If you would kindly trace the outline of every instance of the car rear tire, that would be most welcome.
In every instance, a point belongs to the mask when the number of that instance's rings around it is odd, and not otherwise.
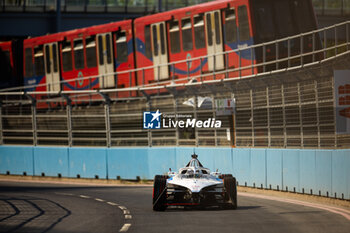
[[[153,210],[156,211],[163,211],[167,208],[166,201],[166,181],[167,177],[166,176],[156,175],[154,179],[153,196]]]
[[[223,180],[224,178],[224,185],[226,193],[225,192],[226,199],[225,197],[226,202],[226,206],[231,209],[237,209],[237,204],[238,206],[237,199],[237,185],[235,177],[234,177],[230,174],[228,175],[224,175]]]

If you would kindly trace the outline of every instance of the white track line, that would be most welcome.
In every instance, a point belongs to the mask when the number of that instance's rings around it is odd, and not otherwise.
[[[130,211],[124,206],[116,204],[118,203],[110,202],[106,202],[105,200],[98,198],[94,198],[96,201],[101,202],[105,202],[110,205],[115,206],[116,206],[123,211],[124,219],[128,220],[131,219],[132,219],[132,214],[131,216]],[[127,232],[131,225],[130,223],[125,223],[119,231],[120,232]],[[92,197],[84,195],[79,195],[79,197],[87,199]],[[64,195],[75,195],[73,194],[61,194]]]
[[[132,215],[125,215],[125,219],[132,219]]]
[[[348,210],[330,206],[328,206],[320,204],[312,203],[301,201],[290,199],[281,198],[277,197],[273,197],[261,195],[244,193],[239,193],[240,196],[243,196],[257,198],[276,201],[282,202],[299,205],[316,208],[328,211],[333,213],[338,214],[344,217],[348,220],[350,221],[350,211],[348,211]]]
[[[107,204],[114,206],[118,206],[118,204],[111,202],[107,202]]]
[[[123,227],[118,231],[120,232],[124,232],[128,231],[129,227],[130,229],[131,224],[127,223],[123,225]]]
[[[68,196],[72,196],[75,194],[67,193],[59,193],[55,192],[55,194]]]

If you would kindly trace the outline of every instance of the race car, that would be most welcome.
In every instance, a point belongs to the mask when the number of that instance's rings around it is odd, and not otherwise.
[[[186,166],[180,169],[178,173],[172,172],[170,168],[167,175],[156,175],[154,179],[153,194],[153,211],[164,211],[169,206],[215,206],[232,209],[237,209],[237,186],[236,179],[230,174],[223,175],[218,172],[212,172],[207,168],[203,167],[198,159],[198,155],[194,154],[193,153],[192,158]]]

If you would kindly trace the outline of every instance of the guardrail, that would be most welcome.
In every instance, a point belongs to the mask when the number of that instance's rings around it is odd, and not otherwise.
[[[350,16],[350,2],[345,0],[312,0],[315,11],[318,16]]]

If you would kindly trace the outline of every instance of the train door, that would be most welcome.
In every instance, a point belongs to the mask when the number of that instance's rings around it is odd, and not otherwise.
[[[253,42],[250,35],[250,29],[248,13],[247,6],[245,5],[240,5],[242,6],[238,6],[238,30],[239,48],[242,48],[241,52],[239,53],[240,57],[239,56],[240,66],[243,67],[250,67],[240,71],[240,75],[244,76],[252,74],[256,72],[255,68],[251,67],[252,63],[254,63],[254,56],[255,58],[254,52],[249,49],[243,49],[248,47],[253,44]],[[275,45],[270,45],[266,46],[266,51],[275,51]],[[271,66],[272,67],[276,65],[275,64],[269,66]],[[276,52],[272,52],[273,55]]]
[[[113,59],[112,42],[112,37],[111,33],[107,33],[105,34],[99,34],[97,35],[98,57],[98,71],[100,76],[99,80],[99,84],[101,88],[104,88],[115,87],[115,82],[114,75],[111,73],[114,73]]]
[[[161,21],[161,23],[152,24],[151,27],[151,33],[153,52],[152,54],[153,58],[154,72],[154,80],[161,80],[168,79],[169,75],[168,70],[168,66],[166,65],[168,62],[167,46],[166,39],[165,23]]]
[[[49,44],[45,44],[44,48],[45,58],[45,69],[46,81],[47,91],[59,91],[61,90],[60,83],[60,76],[58,67],[58,48],[57,43],[51,43]]]
[[[215,70],[219,70],[224,68],[224,56],[223,54],[219,55],[216,55],[214,60],[214,54],[222,53],[223,51],[223,44],[221,28],[221,14],[219,10],[215,11],[205,13],[206,29],[207,55],[208,53],[208,67],[209,71],[213,71],[215,66]],[[215,63],[214,65],[214,61],[215,59]]]

